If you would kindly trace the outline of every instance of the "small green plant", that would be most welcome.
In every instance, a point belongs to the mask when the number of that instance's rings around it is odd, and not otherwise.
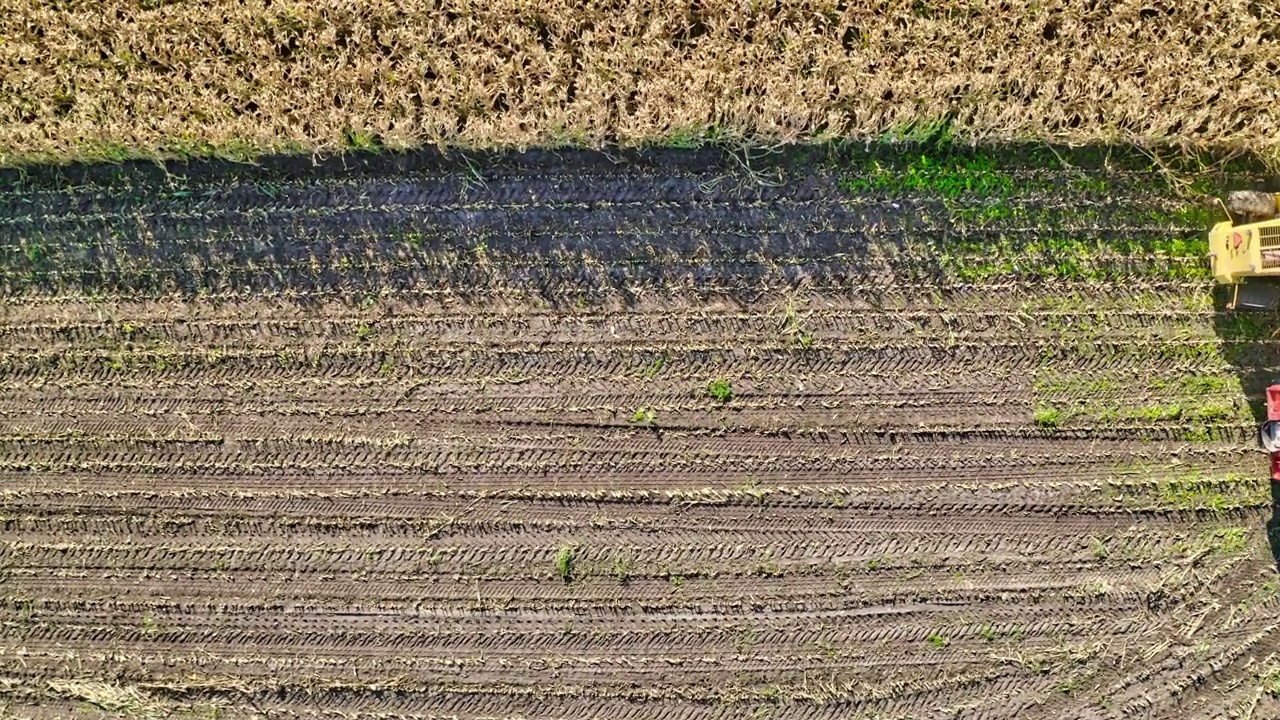
[[[1080,689],[1083,684],[1083,678],[1078,675],[1074,675],[1060,683],[1054,687],[1059,692],[1070,695]]]
[[[1199,395],[1231,391],[1230,379],[1218,376],[1192,375],[1180,378],[1179,385],[1186,392]]]
[[[980,633],[980,637],[989,642],[994,640],[996,636],[996,633],[990,623],[984,625]]]
[[[278,184],[274,183],[265,183],[256,183],[253,187],[259,192],[274,200],[279,198],[283,194],[284,188]]]
[[[1109,557],[1109,550],[1106,545],[1101,539],[1095,538],[1091,540],[1093,556],[1100,560],[1104,560]]]
[[[751,648],[757,645],[760,639],[759,633],[755,628],[747,627],[731,639],[731,645],[736,652],[740,653],[744,653]]]
[[[1096,421],[1101,424],[1116,423],[1121,419],[1121,413],[1117,407],[1102,407],[1097,413],[1095,417]]]
[[[1081,588],[1082,593],[1089,596],[1096,597],[1102,597],[1112,593],[1114,589],[1110,582],[1104,579],[1094,579],[1085,583]]]
[[[638,408],[633,414],[629,421],[635,424],[652,425],[656,423],[656,412],[650,408]]]
[[[356,335],[357,339],[361,341],[366,341],[373,333],[372,327],[367,324],[363,323],[357,328]]]
[[[724,403],[729,401],[734,397],[734,392],[731,383],[727,379],[721,378],[717,378],[709,383],[708,388],[708,392],[712,398],[719,402]]]
[[[384,149],[379,138],[374,133],[356,129],[348,129],[344,134],[345,142],[347,149],[355,151],[374,152],[379,152]]]
[[[462,158],[466,166],[466,171],[463,175],[463,198],[468,197],[472,191],[487,189],[487,181],[483,174],[482,170],[478,164],[464,154]]]
[[[1273,667],[1260,677],[1260,684],[1263,691],[1273,698],[1280,699],[1280,667]]]
[[[812,644],[828,659],[835,659],[837,652],[835,644],[829,640],[817,640]]]
[[[1185,440],[1192,442],[1207,442],[1212,441],[1213,437],[1208,427],[1200,423],[1196,423],[1187,428],[1183,432],[1183,436]]]
[[[1194,418],[1202,422],[1207,423],[1224,422],[1232,420],[1237,414],[1236,408],[1232,403],[1226,402],[1210,402],[1194,409],[1189,415]]]
[[[154,618],[150,613],[147,613],[142,616],[141,622],[143,635],[150,637],[153,636],[159,632],[158,624]]]
[[[574,578],[574,567],[575,561],[573,548],[569,546],[562,546],[557,552],[555,558],[555,565],[558,573],[562,580],[566,583],[572,582]]]
[[[1111,187],[1105,178],[1082,175],[1071,182],[1073,187],[1084,192],[1099,194],[1105,193]]]
[[[621,583],[627,583],[633,572],[635,563],[634,558],[628,555],[619,554],[614,557],[613,570],[613,574],[618,578]]]
[[[1234,554],[1243,551],[1247,546],[1246,528],[1240,527],[1235,527],[1216,530],[1213,533],[1213,537],[1216,542],[1218,552],[1225,554]]]
[[[1038,427],[1050,429],[1059,427],[1063,420],[1062,412],[1054,407],[1043,406],[1035,409],[1033,417],[1035,423]]]
[[[654,359],[644,372],[645,379],[651,379],[660,373],[666,365],[666,358],[661,356]]]
[[[752,574],[759,577],[781,577],[785,574],[776,562],[762,562],[756,564],[752,570]]]
[[[1155,405],[1143,407],[1136,410],[1135,413],[1139,418],[1151,422],[1156,422],[1164,420],[1175,420],[1181,417],[1183,413],[1181,406],[1176,404],[1169,405]]]
[[[770,492],[760,487],[758,479],[750,476],[745,482],[735,489],[755,499],[758,504],[762,504],[764,499]]]
[[[934,647],[938,649],[943,649],[949,645],[949,640],[945,637],[936,633],[930,633],[925,639]]]

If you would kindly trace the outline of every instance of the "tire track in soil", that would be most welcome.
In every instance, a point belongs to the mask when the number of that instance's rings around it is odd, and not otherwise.
[[[188,507],[180,510],[134,507],[124,510],[102,507],[62,511],[37,502],[23,508],[7,503],[0,524],[0,542],[33,542],[38,539],[77,536],[105,541],[117,536],[141,542],[203,538],[288,537],[297,541],[349,539],[392,541],[444,539],[477,540],[520,537],[549,532],[609,533],[616,538],[636,537],[697,538],[704,532],[745,534],[806,533],[832,541],[867,536],[934,538],[946,543],[993,538],[1043,540],[1047,538],[1124,535],[1140,523],[1147,537],[1184,529],[1195,520],[1193,513],[1083,513],[1067,516],[1036,514],[999,516],[952,514],[944,519],[886,511],[859,516],[829,508],[703,506],[576,504],[480,500],[465,503],[446,496],[380,515],[360,515],[353,507],[337,508],[326,518],[305,507],[292,513],[272,507],[253,512],[241,504],[236,514]]]
[[[1022,213],[979,226],[953,222],[952,207],[981,209],[983,198],[848,193],[835,169],[772,158],[780,186],[755,185],[726,157],[707,153],[646,155],[618,165],[581,153],[503,159],[474,187],[460,165],[416,159],[319,172],[267,169],[193,175],[178,195],[149,169],[123,169],[129,184],[94,176],[0,193],[0,249],[7,292],[0,322],[0,700],[34,718],[76,713],[86,698],[62,679],[136,690],[159,711],[220,707],[232,717],[708,718],[987,717],[1111,717],[1106,698],[1136,716],[1206,711],[1215,686],[1249,681],[1250,663],[1273,645],[1275,603],[1256,594],[1265,574],[1258,534],[1266,508],[1179,509],[1168,481],[1266,471],[1244,422],[1206,423],[1192,439],[1188,419],[1037,428],[1040,371],[1051,368],[1074,382],[1134,376],[1101,394],[1063,387],[1054,402],[1091,398],[1121,406],[1192,403],[1181,379],[1230,375],[1233,346],[1218,340],[1206,282],[1160,276],[1190,263],[1156,257],[1153,243],[1202,231],[1148,216],[1180,210],[1136,176],[1093,171],[1113,184],[1102,197],[1023,166],[1009,176],[1040,178],[1007,200]],[[1133,242],[1097,282],[1043,282],[1046,259],[1028,260],[1018,278],[958,284],[929,248],[1004,238],[1020,243],[1046,236]],[[1163,648],[1161,634],[1200,617],[1205,667],[1188,663],[1196,642]],[[1280,342],[1250,344],[1256,364],[1280,365]],[[722,403],[705,396],[716,377],[732,381],[733,397]],[[1121,501],[1136,486],[1157,500],[1138,512]],[[656,410],[656,428],[629,421],[643,408]],[[1205,400],[1239,402],[1232,385]]]

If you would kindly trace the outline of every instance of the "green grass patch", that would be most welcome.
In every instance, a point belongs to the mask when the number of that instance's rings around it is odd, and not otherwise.
[[[1144,477],[1116,478],[1107,482],[1107,495],[1124,507],[1136,509],[1159,508],[1172,510],[1223,511],[1232,509],[1264,507],[1270,503],[1270,482],[1265,472],[1254,474],[1229,473],[1223,474],[1201,470],[1177,470],[1162,477],[1159,470],[1153,469],[1146,472]]]
[[[344,131],[343,136],[345,149],[354,152],[379,153],[385,151],[384,145],[379,137],[374,133],[358,129],[350,128]]]
[[[936,649],[943,649],[951,643],[946,637],[936,633],[931,633],[926,637],[926,641]]]
[[[1218,334],[1225,339],[1237,341],[1259,341],[1272,339],[1274,334],[1280,326],[1280,317],[1274,313],[1252,312],[1231,312],[1223,315],[1217,320]]]
[[[952,203],[947,204],[953,222],[981,225],[1021,217],[1025,214],[1021,209],[1012,207],[1006,203],[999,202],[992,204],[977,206],[959,206]]]
[[[1108,241],[1049,237],[1031,240],[1008,238],[996,240],[951,240],[944,243],[931,243],[917,250],[924,257],[934,257],[945,273],[962,282],[981,282],[999,278],[1031,277],[1048,280],[1099,281],[1116,281],[1142,277],[1154,279],[1206,280],[1211,276],[1204,256],[1207,251],[1207,240],[1195,238],[1181,238]]]
[[[1181,225],[1195,227],[1202,227],[1207,231],[1216,223],[1226,219],[1220,209],[1212,208],[1197,204],[1184,207],[1174,212],[1171,218]]]
[[[1015,185],[1013,177],[998,168],[996,159],[991,155],[955,153],[945,149],[940,152],[920,152],[904,157],[905,162],[883,162],[876,158],[859,174],[846,177],[840,184],[850,192],[925,193],[952,199],[968,196],[1003,197],[1013,192]]]
[[[555,564],[556,570],[563,582],[568,583],[573,581],[575,577],[575,564],[574,549],[569,546],[561,546],[557,552],[555,558]]]
[[[1208,291],[1180,291],[1174,292],[1143,291],[1123,299],[1107,299],[1108,305],[1103,305],[1098,297],[1091,293],[1080,291],[1066,293],[1059,295],[1046,295],[1029,298],[1022,302],[1018,310],[1026,315],[1057,312],[1066,313],[1104,312],[1112,308],[1143,310],[1171,310],[1191,312],[1204,312],[1213,310],[1213,294]]]
[[[1187,418],[1209,424],[1219,424],[1245,420],[1248,413],[1248,409],[1238,404],[1224,401],[1217,401],[1207,403],[1191,409],[1187,414]]]
[[[1195,406],[1193,399],[1137,405],[1123,405],[1092,401],[1086,398],[1070,404],[1063,403],[1053,406],[1044,406],[1036,411],[1036,424],[1045,427],[1061,427],[1069,424],[1073,426],[1183,423],[1191,434],[1186,440],[1201,441],[1212,439],[1205,434],[1210,426],[1225,425],[1248,425],[1251,419],[1247,407],[1233,402],[1217,401]]]
[[[1215,375],[1212,370],[1148,378],[1106,371],[1072,373],[1054,370],[1054,365],[1065,358],[1055,351],[1037,372],[1031,389],[1039,410],[1057,426],[1076,426],[1128,424],[1177,424],[1186,432],[1184,439],[1192,441],[1210,441],[1218,426],[1249,426],[1253,421],[1251,411],[1238,379],[1228,371]],[[1149,361],[1152,366],[1169,366],[1168,355],[1194,357],[1206,362],[1220,358],[1215,341],[1207,340],[1203,343],[1191,343],[1188,350],[1177,345],[1157,347],[1143,352],[1156,356]],[[1087,357],[1089,348],[1081,348],[1075,354]]]
[[[1101,195],[1107,193],[1111,188],[1111,184],[1106,178],[1081,174],[1070,181],[1071,188],[1081,192]]]
[[[1183,366],[1193,369],[1222,367],[1223,361],[1221,349],[1215,341],[1208,340],[1144,346],[1127,346],[1109,347],[1090,338],[1073,342],[1069,337],[1058,343],[1044,343],[1039,350],[1041,367],[1051,367],[1064,363],[1072,363],[1082,360],[1098,360],[1109,359],[1115,363],[1138,362],[1150,367]]]
[[[1036,408],[1033,413],[1033,420],[1038,427],[1049,429],[1060,427],[1064,420],[1063,412],[1056,407],[1042,406]]]
[[[1243,504],[1250,495],[1257,495],[1257,488],[1253,488],[1253,493],[1236,492],[1243,487],[1246,491],[1249,485],[1244,477],[1230,475],[1221,479],[1193,477],[1170,479],[1158,486],[1158,497],[1161,506],[1186,510],[1206,510],[1220,511]]]
[[[1133,418],[1153,422],[1159,422],[1169,420],[1177,420],[1183,416],[1183,407],[1178,404],[1155,404],[1133,408],[1125,408],[1121,410],[1119,416],[1123,419]]]
[[[1274,699],[1280,699],[1280,666],[1273,666],[1259,676],[1259,683],[1261,690]]]
[[[1180,554],[1190,556],[1207,554],[1219,556],[1229,556],[1238,554],[1246,550],[1248,545],[1248,529],[1243,527],[1220,527],[1206,530],[1193,540],[1176,544],[1173,549]]]
[[[1177,386],[1184,392],[1191,394],[1203,394],[1222,393],[1232,391],[1239,391],[1239,384],[1237,379],[1220,376],[1193,375],[1177,379]],[[1148,384],[1154,389],[1166,389],[1169,384],[1160,380],[1153,380]]]
[[[734,392],[731,383],[727,379],[721,378],[717,378],[709,383],[707,390],[709,395],[718,402],[724,403],[730,401],[734,396]]]
[[[632,424],[652,426],[656,423],[657,415],[655,410],[651,408],[637,408],[629,419]]]

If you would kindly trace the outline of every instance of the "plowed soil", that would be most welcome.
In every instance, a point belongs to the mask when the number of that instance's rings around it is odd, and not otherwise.
[[[1008,157],[993,172],[1015,184],[999,212],[975,192],[858,184],[872,166],[785,155],[752,160],[705,153],[525,154],[466,161],[414,155],[312,167],[126,167],[26,178],[0,191],[3,302],[0,332],[0,696],[8,716],[456,718],[1186,718],[1279,716],[1280,589],[1266,535],[1273,504],[1248,402],[1278,359],[1276,343],[1218,309],[1199,259],[1160,244],[1204,233],[1144,171],[1101,163],[1056,171]],[[1032,247],[1047,236],[1095,248],[1069,257]]]

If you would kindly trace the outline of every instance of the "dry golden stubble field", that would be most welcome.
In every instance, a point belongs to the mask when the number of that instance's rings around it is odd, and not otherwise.
[[[1124,142],[1197,150],[1274,152],[1277,141],[1277,54],[1273,44],[1280,13],[1273,3],[1232,0],[1213,2],[836,2],[832,0],[718,3],[493,0],[489,2],[319,2],[4,0],[0,4],[0,164],[208,153],[243,158],[269,151],[323,151],[436,144],[476,147],[603,143],[690,143],[706,137],[793,140],[928,133],[943,125],[965,140],[1043,139],[1069,143]]]

